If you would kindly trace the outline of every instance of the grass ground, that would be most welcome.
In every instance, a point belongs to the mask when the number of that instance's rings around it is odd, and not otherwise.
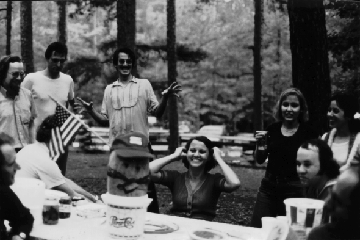
[[[221,222],[244,225],[249,225],[252,212],[256,197],[256,193],[264,173],[264,169],[256,169],[237,166],[232,166],[232,168],[236,173],[240,179],[242,186],[237,190],[230,194],[222,194],[218,203],[217,217],[213,221]],[[99,195],[106,192],[106,171],[108,160],[108,153],[88,154],[80,152],[70,152],[67,167],[67,177],[71,178],[81,186],[90,192]],[[165,213],[169,209],[171,201],[171,193],[167,188],[160,185],[156,185],[159,204],[161,213]],[[165,169],[186,170],[181,162],[175,162],[165,167]],[[220,168],[216,168],[212,172],[220,172]]]

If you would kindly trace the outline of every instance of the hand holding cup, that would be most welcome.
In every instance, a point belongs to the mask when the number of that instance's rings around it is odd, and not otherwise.
[[[258,150],[266,150],[267,148],[267,131],[256,131],[255,135],[257,147],[258,147]]]

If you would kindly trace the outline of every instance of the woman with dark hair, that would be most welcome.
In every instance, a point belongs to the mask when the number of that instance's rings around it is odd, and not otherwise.
[[[354,118],[355,115],[359,109],[359,105],[358,100],[355,96],[348,94],[339,93],[335,94],[331,97],[327,116],[329,121],[329,126],[331,130],[323,135],[322,138],[325,142],[327,142],[334,154],[334,158],[341,168],[340,171],[341,171],[348,167],[353,159],[357,149],[360,143],[360,134],[358,133],[360,129],[360,122]]]
[[[251,222],[251,227],[261,227],[261,218],[267,216],[273,217],[286,215],[286,210],[283,201],[287,198],[303,197],[303,189],[296,168],[296,158],[297,150],[304,141],[317,137],[316,132],[312,130],[306,122],[308,118],[308,111],[307,104],[303,95],[297,88],[290,88],[282,92],[275,109],[275,115],[278,121],[267,128],[267,133],[262,132],[255,135],[257,142],[255,153],[255,159],[257,163],[262,164],[268,159],[267,169],[258,192]],[[268,142],[266,147],[259,144],[264,141]]]
[[[220,151],[209,139],[203,136],[199,136],[189,140],[184,148],[180,147],[172,154],[163,158],[157,159],[150,163],[150,167],[151,179],[156,183],[164,185],[171,189],[173,205],[170,212],[176,215],[211,221],[216,215],[216,206],[221,192],[231,192],[237,189],[240,185],[240,181],[234,171],[221,159]],[[178,159],[182,159],[184,165],[188,170],[184,172],[165,170],[160,170],[165,166]],[[224,175],[218,173],[210,175],[209,171],[219,164]]]
[[[339,168],[340,168],[336,161],[333,158],[333,154],[330,148],[327,143],[322,140],[318,139],[312,139],[302,144],[298,150],[297,155],[297,170],[301,181],[305,188],[305,197],[310,198],[325,200],[329,194],[329,187],[333,186],[337,177],[340,173]]]

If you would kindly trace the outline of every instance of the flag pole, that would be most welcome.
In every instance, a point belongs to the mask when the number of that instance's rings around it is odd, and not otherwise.
[[[60,106],[67,112],[72,115],[76,118],[78,119],[81,124],[87,131],[91,132],[97,137],[105,144],[110,147],[107,141],[96,133],[97,132],[92,131],[89,126],[88,126],[80,119],[74,114],[71,112],[55,99],[51,96],[49,94],[49,98],[55,102]]]

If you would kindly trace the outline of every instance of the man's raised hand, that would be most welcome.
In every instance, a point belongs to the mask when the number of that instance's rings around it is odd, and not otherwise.
[[[162,92],[163,95],[173,94],[178,97],[179,97],[178,93],[183,90],[181,88],[181,87],[177,82],[173,82],[169,87]]]

